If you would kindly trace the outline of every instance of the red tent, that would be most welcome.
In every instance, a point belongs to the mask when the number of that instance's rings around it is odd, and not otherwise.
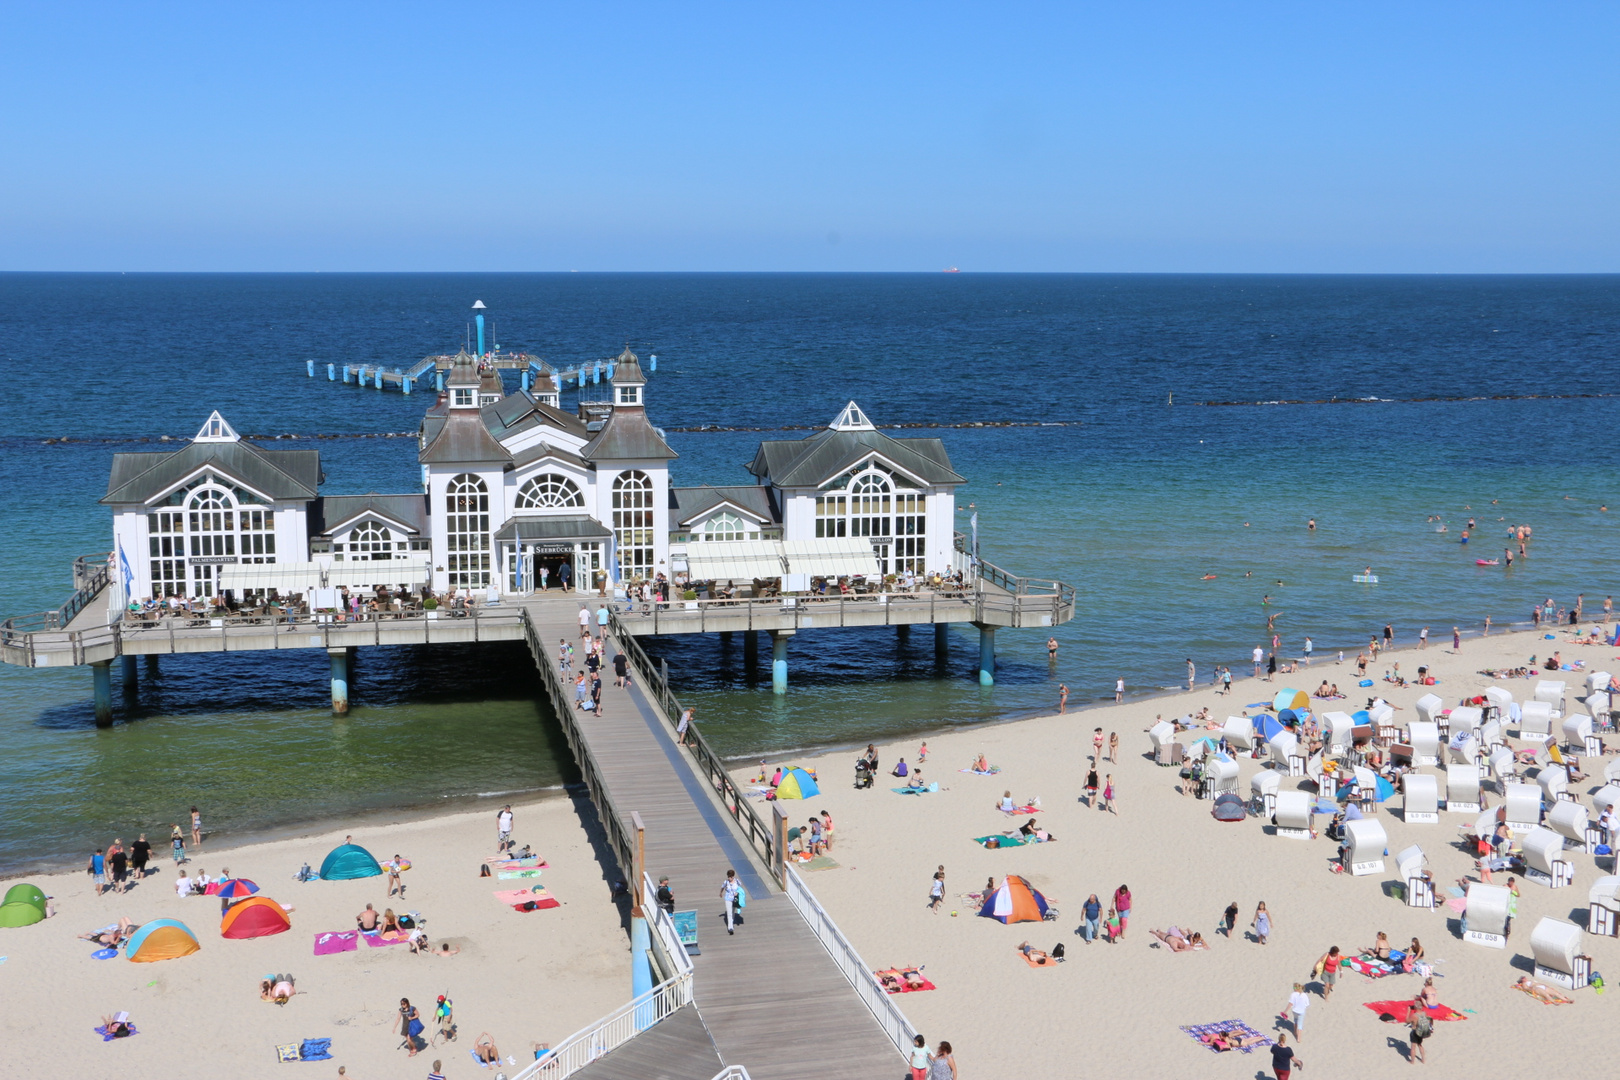
[[[274,900],[261,896],[253,896],[234,904],[223,916],[221,924],[222,937],[238,939],[272,935],[290,930],[290,918],[285,910]]]

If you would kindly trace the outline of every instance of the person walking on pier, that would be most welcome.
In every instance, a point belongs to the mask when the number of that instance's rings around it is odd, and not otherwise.
[[[739,898],[743,892],[734,869],[728,869],[726,877],[719,892],[725,907],[725,918],[728,930],[728,935],[733,935]]]
[[[545,564],[541,564],[538,569],[538,573],[540,588],[542,592],[548,591],[548,585],[549,569]]]
[[[587,605],[582,605],[579,610],[578,619],[580,630],[580,637],[587,640],[591,635],[591,614]]]
[[[570,561],[564,560],[558,567],[558,575],[559,586],[562,591],[566,593],[570,591],[572,573]]]
[[[609,621],[609,607],[604,603],[598,609],[596,614],[597,620],[598,631],[597,635],[599,639],[605,638]]]
[[[625,687],[629,684],[628,662],[626,654],[622,651],[615,654],[613,658],[613,666],[615,673],[615,687]]]

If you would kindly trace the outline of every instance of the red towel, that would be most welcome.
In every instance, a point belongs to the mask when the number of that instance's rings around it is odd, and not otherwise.
[[[1365,1003],[1365,1007],[1375,1011],[1383,1021],[1404,1024],[1408,1022],[1413,1002],[1409,1000],[1392,1000]],[[1453,1021],[1467,1019],[1465,1015],[1442,1004],[1425,1009],[1433,1021]]]

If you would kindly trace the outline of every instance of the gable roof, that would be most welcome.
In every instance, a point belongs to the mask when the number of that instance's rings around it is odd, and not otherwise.
[[[546,424],[568,434],[584,439],[590,436],[585,424],[575,415],[545,404],[529,396],[529,392],[521,390],[479,410],[486,426],[497,439],[529,429],[539,424]]]
[[[896,439],[874,429],[856,430],[836,430],[828,428],[800,440],[763,441],[755,458],[747,467],[750,472],[780,487],[816,487],[876,453],[901,470],[928,484],[965,484],[965,479],[953,470],[942,440],[935,438]]]
[[[328,535],[335,529],[364,515],[372,514],[407,527],[418,535],[426,535],[428,516],[428,497],[424,494],[400,494],[382,495],[374,492],[363,495],[339,496],[326,496],[316,500],[311,510],[310,531],[312,535]]]
[[[537,461],[549,458],[559,460],[583,469],[587,466],[585,460],[577,454],[541,441],[541,442],[519,451],[513,455],[514,466],[520,468]]]
[[[656,459],[669,460],[678,457],[647,419],[641,408],[624,409],[614,408],[603,427],[579,452],[586,461],[636,459]]]
[[[442,418],[428,417],[424,419],[423,434],[425,442],[419,456],[420,463],[505,463],[511,461],[511,455],[490,433],[478,411],[465,410],[461,411],[451,410],[449,415]]]
[[[684,525],[721,506],[730,504],[767,523],[779,523],[782,519],[771,488],[757,485],[723,486],[703,485],[670,489],[670,506],[673,522]]]
[[[126,452],[114,454],[107,493],[99,501],[104,504],[145,503],[169,492],[199,470],[209,468],[243,487],[274,500],[314,500],[321,477],[318,450],[265,450],[243,440],[194,442],[172,451]]]

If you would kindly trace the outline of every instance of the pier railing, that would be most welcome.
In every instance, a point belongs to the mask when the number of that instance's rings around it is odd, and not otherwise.
[[[541,1059],[514,1073],[511,1080],[562,1080],[628,1042],[643,1031],[692,1002],[692,974],[688,972],[665,981],[602,1019],[573,1034],[555,1046]]]
[[[567,689],[552,657],[534,625],[527,609],[519,609],[524,639],[549,695],[566,740],[580,769],[587,788],[598,811],[608,841],[628,882],[635,871],[635,840],[625,817],[615,803],[594,759],[589,752]]]
[[[89,605],[109,582],[109,553],[98,553],[79,557],[73,563],[73,574],[75,591],[60,608],[9,618],[0,623],[0,641],[7,645],[18,644],[14,641],[15,635],[62,630]]]
[[[686,742],[702,772],[726,809],[738,823],[772,876],[776,874],[775,843],[772,833],[747,801],[745,794],[737,787],[723,761],[712,749],[695,724],[688,727]],[[666,721],[672,728],[678,725],[682,707],[670,689],[662,667],[655,667],[636,639],[627,632],[620,613],[614,610],[610,615],[609,629],[641,681],[642,686],[657,704]]]
[[[882,987],[867,964],[819,904],[794,867],[785,866],[784,885],[787,896],[812,930],[900,1054],[908,1054],[917,1033],[891,996]]]

